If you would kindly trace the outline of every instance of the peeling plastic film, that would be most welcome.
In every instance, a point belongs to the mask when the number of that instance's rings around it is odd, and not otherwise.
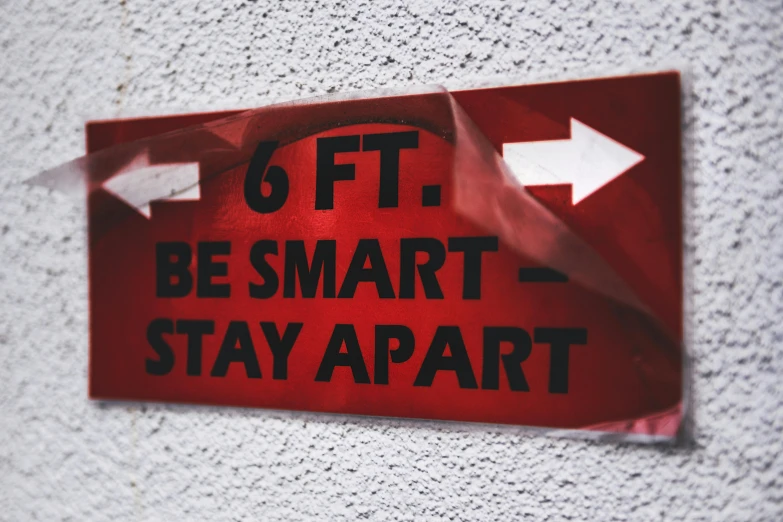
[[[499,89],[450,93],[441,88],[331,96],[268,106],[167,133],[112,146],[40,174],[31,183],[89,199],[91,269],[91,396],[104,399],[159,400],[524,425],[657,441],[676,437],[682,419],[682,359],[681,313],[673,319],[664,302],[647,289],[646,272],[628,283],[634,267],[610,239],[588,238],[573,229],[580,216],[592,210],[571,207],[559,214],[557,205],[524,187],[525,176],[511,169],[500,153],[496,132],[481,105],[498,97],[522,114],[538,114],[547,103],[535,105],[539,90],[524,91],[524,96]],[[225,194],[220,205],[240,205],[242,184],[228,181],[242,177],[259,153],[259,143],[272,143],[263,167],[287,160],[288,183],[314,186],[317,170],[290,168],[315,158],[316,140],[350,136],[358,128],[366,150],[392,155],[391,150],[368,147],[366,134],[376,128],[378,134],[414,128],[437,144],[439,158],[448,154],[448,201],[435,217],[418,220],[408,228],[381,233],[380,245],[399,244],[403,238],[439,236],[445,212],[479,236],[499,239],[503,263],[485,261],[493,271],[513,262],[527,270],[551,271],[560,282],[525,286],[522,275],[512,277],[524,290],[509,289],[502,302],[485,303],[499,291],[485,287],[480,298],[455,305],[455,320],[470,326],[457,331],[439,326],[431,332],[448,301],[403,300],[403,288],[392,289],[394,305],[384,310],[389,323],[402,325],[416,336],[408,357],[378,343],[378,317],[365,311],[367,301],[346,310],[340,321],[354,323],[354,332],[341,339],[349,353],[355,336],[364,356],[373,360],[367,325],[375,324],[375,360],[332,366],[331,380],[323,380],[322,369],[337,332],[321,322],[320,311],[300,314],[301,332],[313,323],[311,364],[297,374],[297,346],[291,350],[287,377],[276,359],[274,373],[260,362],[244,363],[246,375],[223,368],[224,379],[214,378],[218,362],[208,371],[209,362],[200,359],[174,380],[175,371],[161,375],[144,374],[145,361],[163,355],[148,347],[145,357],[134,359],[109,346],[101,324],[111,323],[116,332],[121,317],[139,315],[139,325],[153,325],[145,314],[138,312],[150,295],[135,297],[127,305],[110,296],[132,292],[135,285],[155,281],[155,266],[150,275],[130,276],[129,287],[101,290],[112,278],[102,268],[112,256],[129,257],[111,246],[113,235],[146,234],[136,250],[151,249],[177,233],[150,232],[169,227],[150,208],[156,201],[199,201],[206,191]],[[281,241],[265,253],[282,257],[296,240],[307,248],[323,248],[313,241],[327,241],[350,222],[374,222],[376,215],[356,210],[352,221],[341,217],[332,223],[325,216],[326,210],[303,207],[284,221],[269,221],[273,231],[254,236],[258,224],[244,225],[242,212],[229,214],[234,224],[191,216],[181,240],[194,246],[214,236],[214,229],[230,235],[232,242],[247,245],[271,234]],[[231,298],[196,301],[196,295],[166,301],[160,308],[171,316],[172,336],[177,330],[177,317],[221,307],[214,324],[231,322],[225,308],[246,307],[245,301],[234,303],[240,285],[232,285]],[[320,282],[322,293],[307,301],[295,288],[288,297],[281,291],[270,298],[279,299],[285,316],[295,316],[302,308],[334,309],[326,280]],[[360,163],[352,175],[338,176],[331,186],[364,176],[358,156],[362,146],[335,149],[330,166]],[[450,263],[460,240],[443,237],[440,246],[425,249],[431,260],[443,249]],[[503,320],[502,323],[473,327],[476,303]],[[404,254],[388,265],[385,282],[404,278]],[[117,373],[136,363],[140,378],[117,384]],[[585,338],[570,344],[558,331],[576,332],[571,323],[583,327]],[[404,167],[411,173],[435,161],[425,154]],[[255,368],[261,383],[269,382],[261,400],[252,387]],[[260,285],[258,267],[265,264],[252,257],[251,285]],[[466,282],[468,275],[453,284],[433,276],[441,292]],[[151,326],[127,342],[147,345]],[[479,283],[486,287],[506,280],[486,273]],[[568,129],[551,118],[548,123],[567,139]],[[434,363],[434,376],[426,386],[425,365]],[[616,244],[634,232],[618,228]],[[405,345],[405,335],[396,336],[400,353]],[[398,164],[402,162],[404,146],[396,146]],[[576,82],[582,89],[595,89],[595,84]],[[289,277],[279,265],[274,277]],[[381,283],[375,280],[378,297],[383,302]],[[579,173],[579,156],[569,167]],[[425,138],[418,137],[417,145],[424,152]],[[464,271],[468,271],[468,253],[463,253]],[[506,129],[503,113],[494,117]],[[401,186],[399,200],[410,193]],[[243,349],[241,335],[233,343]],[[365,197],[368,191],[356,192],[355,197]],[[348,250],[362,249],[352,242]]]

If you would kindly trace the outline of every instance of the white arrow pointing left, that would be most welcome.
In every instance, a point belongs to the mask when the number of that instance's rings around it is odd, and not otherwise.
[[[575,119],[571,118],[571,139],[530,142],[503,143],[503,157],[516,177],[524,186],[572,184],[572,201],[575,205],[643,160],[644,156]]]
[[[158,200],[200,200],[199,169],[199,163],[180,163],[174,164],[146,165],[126,170],[105,181],[102,187],[130,205],[147,218],[151,218],[150,202]]]

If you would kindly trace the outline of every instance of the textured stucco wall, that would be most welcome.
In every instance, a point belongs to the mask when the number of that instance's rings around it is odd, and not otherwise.
[[[783,9],[779,1],[747,0],[743,2],[613,1],[447,2],[301,2],[150,0],[0,0],[0,465],[0,520],[242,520],[246,519],[495,520],[783,520],[783,352],[783,125]],[[511,429],[244,410],[147,405],[101,405],[87,401],[87,314],[84,209],[63,196],[20,184],[22,179],[83,152],[83,122],[88,118],[249,106],[319,93],[395,85],[435,83],[466,87],[500,74],[519,82],[673,65],[690,66],[694,98],[687,120],[693,143],[689,241],[695,400],[695,440],[686,448],[666,448],[550,439]]]

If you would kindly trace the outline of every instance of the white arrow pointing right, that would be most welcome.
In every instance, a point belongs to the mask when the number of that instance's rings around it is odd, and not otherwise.
[[[572,203],[575,205],[643,160],[644,156],[571,117],[571,139],[530,142],[503,143],[503,157],[516,177],[524,186],[572,184]]]

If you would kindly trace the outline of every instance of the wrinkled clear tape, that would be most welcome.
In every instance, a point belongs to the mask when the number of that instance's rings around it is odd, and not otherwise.
[[[656,338],[661,350],[680,350],[679,342],[598,253],[528,192],[517,180],[502,158],[450,94],[440,87],[401,91],[385,90],[345,95],[339,94],[273,105],[245,112],[216,121],[108,148],[76,159],[33,177],[27,183],[48,188],[79,198],[87,196],[114,178],[126,174],[125,199],[142,211],[154,200],[184,198],[198,189],[198,183],[177,168],[158,170],[154,178],[134,177],[146,167],[164,164],[199,163],[200,183],[249,162],[259,141],[277,141],[281,146],[332,128],[365,123],[392,123],[414,126],[431,132],[453,145],[454,206],[457,212],[488,232],[496,235],[518,253],[567,275],[569,280],[611,299],[632,329]],[[680,405],[672,409],[645,417],[585,427],[600,437],[599,431],[622,432],[605,435],[610,438],[627,435],[637,440],[645,434],[666,432],[669,424],[678,425],[682,414]],[[103,231],[110,229],[113,221],[122,217],[100,214],[94,217],[101,222]],[[570,431],[556,431],[567,436]]]

